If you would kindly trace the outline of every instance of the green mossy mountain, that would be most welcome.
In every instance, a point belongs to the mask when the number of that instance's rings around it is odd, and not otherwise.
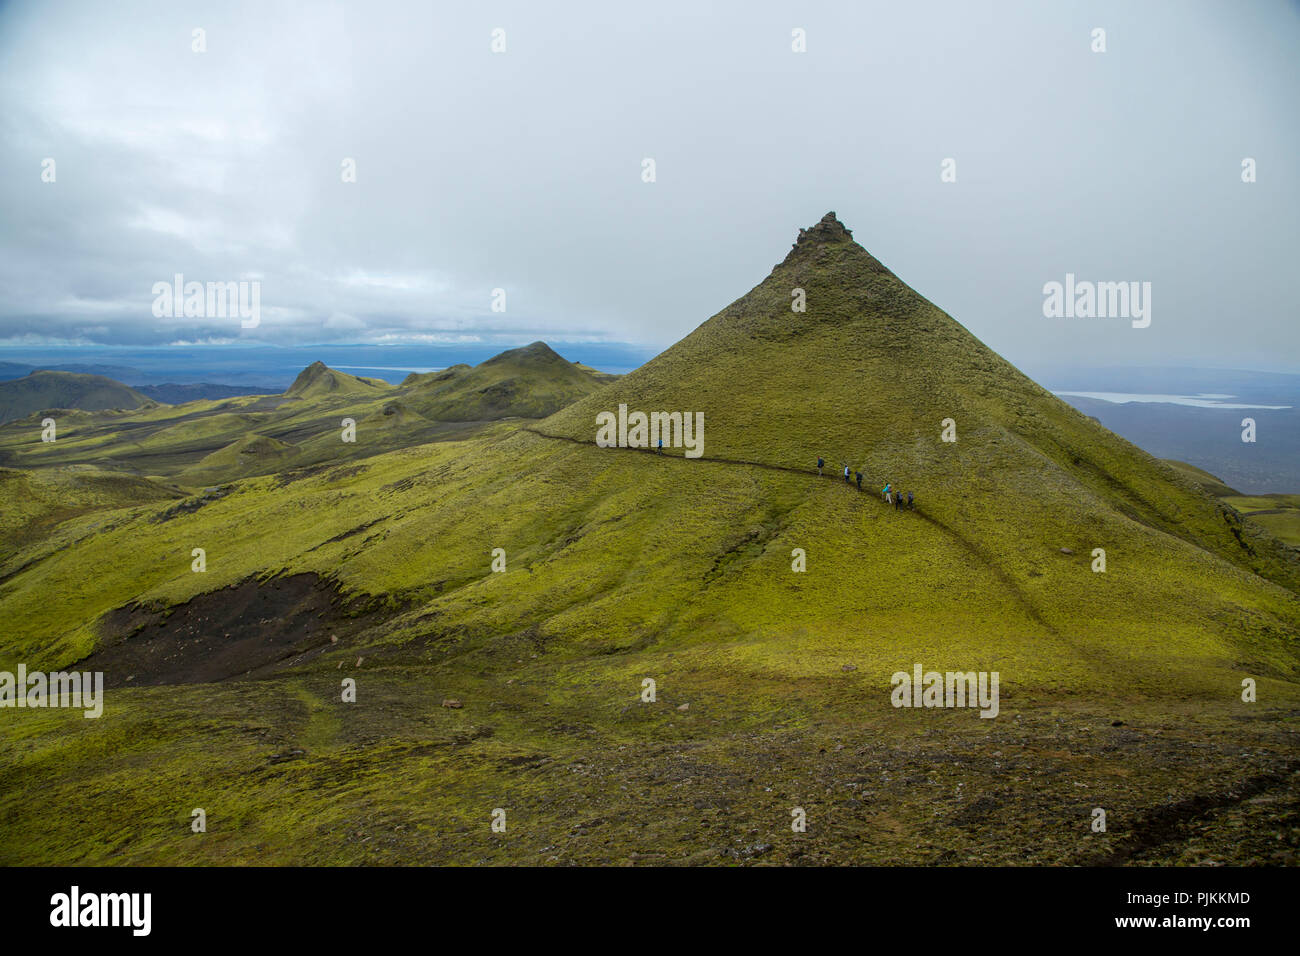
[[[765,281],[660,356],[541,421],[500,421],[432,442],[344,449],[333,431],[345,406],[412,426],[427,419],[411,395],[455,384],[470,373],[415,378],[366,404],[306,400],[330,431],[268,429],[277,407],[234,401],[167,425],[176,432],[136,458],[168,455],[218,419],[222,453],[239,427],[291,445],[314,465],[235,478],[181,497],[81,510],[0,551],[0,667],[103,669],[111,687],[101,721],[55,711],[9,711],[0,744],[0,770],[25,784],[0,796],[0,863],[957,863],[1294,862],[1286,815],[1298,799],[1294,735],[1300,699],[1300,615],[1295,554],[1180,474],[1052,398],[894,276],[829,216],[807,231]],[[704,457],[595,445],[597,413],[629,409],[705,413]],[[894,708],[891,674],[925,670],[1000,672],[1001,713]],[[867,491],[815,473],[817,456],[865,471]],[[877,493],[884,481],[917,494],[916,511],[889,509]],[[195,840],[186,815],[200,793],[211,832]],[[95,434],[95,451],[118,458],[128,432]],[[511,839],[490,832],[490,813],[507,808]],[[1108,809],[1108,832],[1089,831],[1093,807]],[[809,832],[791,833],[794,806],[808,810]],[[793,289],[806,290],[807,312],[791,312]],[[357,703],[340,699],[343,679],[356,680]],[[192,571],[193,548],[206,549],[206,571]],[[957,442],[942,441],[943,420],[954,420]]]
[[[103,376],[68,372],[37,370],[21,378],[0,382],[0,424],[24,418],[32,414],[67,409],[90,410],[133,409],[157,404],[145,395],[119,382]]]
[[[862,471],[876,490],[888,482],[921,495],[927,513],[955,528],[1024,524],[1028,533],[1005,540],[1006,559],[1030,562],[1054,541],[1076,538],[1081,514],[1096,522],[1135,523],[1171,534],[1234,563],[1293,587],[1300,586],[1300,569],[1269,540],[1245,533],[1234,514],[1185,477],[1057,398],[989,349],[960,324],[907,286],[854,240],[832,212],[801,234],[792,249],[766,280],[649,363],[544,422],[540,430],[580,440],[594,440],[596,413],[626,404],[630,410],[704,412],[707,456],[803,469],[818,457]],[[807,312],[791,311],[794,289],[805,290]],[[940,441],[946,420],[952,420],[957,441]]]
[[[358,396],[368,398],[392,390],[392,386],[379,379],[355,376],[332,369],[318,361],[306,367],[284,393],[287,398],[302,399],[325,397]]]
[[[597,390],[603,382],[603,374],[587,370],[564,359],[542,341],[508,351],[475,366],[457,365],[440,372],[409,376],[403,383],[406,404],[429,419],[446,421],[496,420],[508,417],[543,418]]]
[[[374,455],[402,447],[468,435],[504,418],[542,418],[618,377],[570,364],[542,342],[497,354],[477,366],[456,365],[439,372],[411,375],[398,387],[374,378],[349,375],[317,361],[304,369],[282,395],[250,395],[167,406],[138,396],[140,408],[132,408],[129,389],[107,379],[100,392],[86,392],[83,400],[108,409],[100,412],[68,411],[59,415],[57,443],[32,442],[41,418],[17,414],[33,402],[8,409],[18,419],[0,430],[0,465],[33,468],[78,465],[162,478],[192,487]],[[343,442],[343,421],[356,422],[354,441]],[[34,373],[72,381],[96,377],[63,373]]]

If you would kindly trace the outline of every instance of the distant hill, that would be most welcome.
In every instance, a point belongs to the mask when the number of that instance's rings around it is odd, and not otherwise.
[[[34,413],[57,409],[103,410],[110,409],[132,409],[151,404],[151,399],[141,392],[103,376],[57,371],[35,371],[22,378],[0,382],[0,424],[24,418]]]
[[[380,395],[393,387],[379,379],[355,376],[330,368],[318,360],[305,368],[283,394],[288,397],[299,398],[354,396],[370,397]]]
[[[27,429],[0,430],[0,465],[23,467],[75,465],[165,477],[192,486],[316,466],[325,462],[365,457],[407,446],[465,436],[506,417],[539,419],[618,377],[576,366],[540,342],[490,358],[477,366],[459,365],[437,372],[411,375],[400,385],[343,372],[316,361],[302,370],[284,393],[270,396],[244,386],[172,385],[134,389],[103,379],[123,396],[134,394],[141,416],[103,415],[90,410],[64,414],[57,444],[33,443]],[[341,422],[345,417],[357,422],[355,441],[341,442]],[[150,395],[184,404],[156,404]],[[124,397],[108,399],[109,407],[118,408]]]
[[[154,400],[165,404],[176,405],[200,400],[217,399],[256,394],[264,394],[266,390],[254,387],[207,383],[185,384],[166,383],[164,384],[135,386],[135,390]]]
[[[543,418],[597,390],[604,382],[615,377],[567,361],[539,340],[527,346],[504,352],[475,366],[457,365],[435,373],[413,374],[403,381],[408,406],[428,418],[445,421],[476,421],[510,417]]]
[[[101,364],[68,364],[34,365],[4,361],[0,361],[0,381],[23,377],[35,371],[54,371],[96,375],[112,378],[121,381],[135,378],[140,375],[139,370],[129,366],[124,366]]]

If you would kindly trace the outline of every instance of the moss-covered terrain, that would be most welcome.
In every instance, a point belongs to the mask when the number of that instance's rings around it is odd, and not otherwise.
[[[0,669],[102,668],[111,687],[100,720],[65,710],[0,710],[0,861],[11,863],[999,863],[1293,863],[1299,841],[1300,570],[1294,551],[1219,501],[1190,476],[1143,453],[1040,389],[889,273],[830,216],[805,234],[767,280],[655,360],[543,420],[482,423],[473,433],[231,479],[169,498],[110,500],[61,516],[32,507],[0,563]],[[705,413],[704,454],[595,446],[596,414],[618,408]],[[998,671],[1000,712],[892,707],[891,675],[920,665],[934,671]],[[886,481],[917,495],[914,511],[887,506],[878,492]],[[864,492],[832,476],[841,460],[865,472]],[[207,811],[207,833],[190,832],[192,809]],[[791,312],[792,288],[806,290],[808,312]],[[791,830],[796,807],[807,813],[807,832]],[[206,571],[192,571],[193,548],[205,550]],[[1095,809],[1106,810],[1106,832],[1093,831]]]
[[[0,416],[0,423],[14,419],[0,429],[0,466],[35,469],[72,465],[159,479],[193,489],[247,477],[322,467],[413,445],[470,435],[492,422],[510,418],[542,418],[617,378],[566,361],[542,342],[500,354],[476,366],[458,365],[440,372],[409,376],[400,386],[331,369],[318,361],[303,370],[284,394],[194,401],[174,406],[154,402],[109,379],[97,379],[118,389],[106,399],[97,391],[87,396],[77,383],[95,376],[39,372],[18,381],[25,383],[51,376],[60,384],[22,395],[13,408],[42,410]],[[55,441],[44,441],[46,417],[55,419]]]

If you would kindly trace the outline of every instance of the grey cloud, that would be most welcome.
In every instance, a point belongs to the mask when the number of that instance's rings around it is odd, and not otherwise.
[[[1300,85],[1296,6],[1170,2],[1135,5],[722,3],[433,5],[424,3],[10,4],[0,9],[0,293],[0,344],[64,339],[134,345],[175,341],[529,341],[538,338],[668,344],[762,279],[797,231],[833,208],[863,244],[908,282],[1013,360],[1294,365],[1300,338],[1290,280],[1300,247],[1294,92]],[[1152,327],[1043,318],[1041,287],[1069,272],[1088,279],[1153,282]],[[179,273],[202,282],[260,276],[265,321],[253,331],[228,320],[155,320],[150,287]],[[1256,157],[1260,181],[1241,184],[1239,163]],[[40,161],[56,158],[58,183],[40,183]],[[507,53],[489,52],[490,30],[506,28]],[[807,30],[808,53],[790,52],[791,28]],[[1090,53],[1089,32],[1106,28],[1108,52]],[[940,183],[939,162],[956,158],[958,182]],[[640,182],[641,158],[656,159],[658,182]],[[207,53],[190,51],[192,28],[206,29]],[[489,310],[495,287],[507,289],[507,313]],[[343,159],[356,159],[357,183],[341,182]]]

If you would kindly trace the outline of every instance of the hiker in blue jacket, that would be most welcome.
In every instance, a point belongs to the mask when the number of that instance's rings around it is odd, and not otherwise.
[[[914,510],[914,499],[913,492],[909,491],[907,494],[908,510]]]
[[[887,504],[891,504],[891,485],[887,482],[882,491],[883,498]]]
[[[819,456],[817,460],[817,467],[819,475],[820,476],[824,475],[823,474],[824,459]]]

